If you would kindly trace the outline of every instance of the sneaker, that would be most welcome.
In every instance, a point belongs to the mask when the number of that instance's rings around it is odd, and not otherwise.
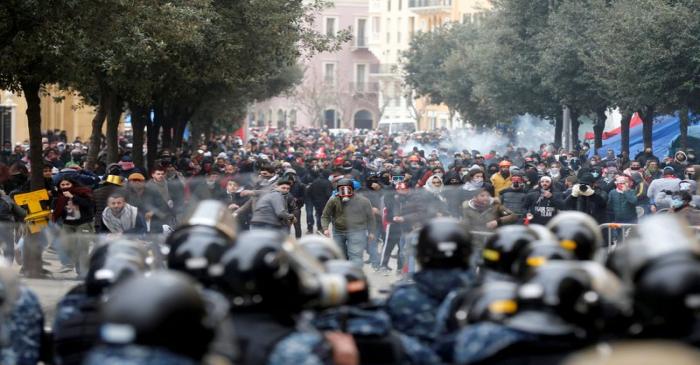
[[[387,267],[383,267],[378,270],[384,275],[382,276],[390,276],[391,272],[391,269]]]
[[[75,267],[72,265],[62,265],[60,269],[59,270],[60,273],[69,273],[75,270]]]
[[[306,232],[306,234],[312,234],[314,233],[313,230],[314,229],[308,229]]]

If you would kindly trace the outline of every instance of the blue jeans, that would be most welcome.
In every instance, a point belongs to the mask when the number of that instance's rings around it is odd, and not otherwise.
[[[333,230],[333,237],[337,244],[348,259],[360,267],[363,267],[363,253],[368,241],[368,235],[367,230],[344,232]]]
[[[378,251],[378,246],[381,238],[381,226],[379,226],[374,234],[375,238],[372,240],[368,240],[367,246],[366,248],[369,255],[371,266],[376,269],[380,267],[381,261]]]

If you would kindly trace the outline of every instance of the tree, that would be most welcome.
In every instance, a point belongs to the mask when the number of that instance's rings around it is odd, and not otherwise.
[[[700,14],[697,3],[688,1],[620,0],[614,2],[605,13],[601,15],[600,26],[591,34],[596,45],[587,60],[597,71],[596,76],[612,98],[625,114],[639,112],[643,120],[644,136],[644,147],[652,147],[652,128],[654,114],[659,111],[670,112],[686,106],[682,100],[697,100],[698,81],[697,70],[698,39],[697,33]]]
[[[541,55],[538,66],[539,72],[542,76],[543,85],[549,89],[556,100],[560,100],[563,105],[569,106],[572,111],[572,121],[576,124],[572,129],[572,133],[577,139],[578,133],[578,121],[577,114],[594,114],[595,149],[602,147],[602,134],[604,129],[606,118],[605,112],[612,103],[610,96],[606,93],[605,87],[596,78],[596,69],[583,61],[588,52],[595,46],[589,34],[599,25],[600,18],[609,6],[606,1],[598,0],[586,0],[582,1],[562,1],[550,15],[548,25],[539,36],[537,44]]]

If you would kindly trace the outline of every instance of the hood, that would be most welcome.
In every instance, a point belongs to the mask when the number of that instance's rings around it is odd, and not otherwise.
[[[443,180],[439,176],[431,175],[426,182],[425,186],[424,184],[424,189],[429,192],[434,194],[438,194],[443,192],[444,188],[444,184],[437,188],[431,184],[434,179],[439,179],[442,184]]]
[[[470,269],[431,269],[429,270],[423,270],[418,272],[413,275],[413,279],[418,286],[430,296],[441,301],[452,291],[458,288],[470,287],[475,281],[475,275]]]

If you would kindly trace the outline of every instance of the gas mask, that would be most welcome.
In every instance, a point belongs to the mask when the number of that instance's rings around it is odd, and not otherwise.
[[[338,196],[340,197],[342,202],[349,202],[352,197],[354,193],[353,188],[350,186],[345,185],[343,186],[338,187]]]

